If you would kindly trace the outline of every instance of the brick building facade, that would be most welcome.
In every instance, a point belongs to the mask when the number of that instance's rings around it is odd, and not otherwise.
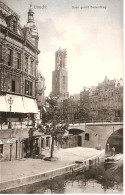
[[[26,114],[30,114],[33,118],[35,113],[38,113],[38,110],[36,102],[36,90],[37,86],[38,68],[38,56],[39,52],[38,47],[38,32],[34,20],[34,12],[31,6],[28,12],[28,18],[26,26],[21,27],[20,23],[20,19],[19,15],[12,10],[8,6],[1,2],[0,3],[0,104],[2,101],[4,105],[0,106],[1,121],[4,120],[3,122],[7,122],[9,117],[10,111],[9,107],[10,107],[8,100],[11,96],[12,100],[11,110],[12,114],[11,115],[12,120],[20,121],[19,120],[27,117]]]
[[[13,159],[22,158],[30,152],[32,154],[37,152],[40,153],[41,149],[45,146],[47,142],[48,136],[42,135],[37,132],[32,131],[32,125],[34,124],[35,120],[34,120],[38,114],[37,98],[40,93],[41,88],[42,88],[40,80],[41,78],[38,74],[38,55],[40,52],[38,48],[38,39],[39,41],[38,32],[34,20],[34,13],[31,5],[28,14],[28,18],[27,23],[23,28],[20,24],[20,19],[19,15],[6,5],[0,1],[0,125],[1,129],[0,134],[0,160],[9,160]],[[31,136],[30,134],[34,134]]]

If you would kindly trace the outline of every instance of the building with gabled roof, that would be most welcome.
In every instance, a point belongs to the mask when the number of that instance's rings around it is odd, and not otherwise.
[[[20,16],[5,4],[2,2],[0,2],[0,115],[1,123],[6,123],[10,122],[10,105],[11,107],[11,122],[15,122],[23,120],[27,120],[27,115],[33,119],[34,115],[38,113],[38,109],[36,99],[36,94],[38,71],[38,55],[40,52],[38,48],[38,42],[39,38],[37,29],[34,20],[34,13],[31,5],[28,13],[28,17],[27,24],[23,27],[21,26],[20,21]],[[8,100],[11,98],[11,101]]]

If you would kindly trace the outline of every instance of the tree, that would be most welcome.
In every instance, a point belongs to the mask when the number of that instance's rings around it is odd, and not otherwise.
[[[66,141],[68,137],[64,135],[67,131],[68,129],[68,122],[65,120],[63,120],[63,116],[60,113],[58,109],[58,98],[50,96],[50,97],[47,98],[46,101],[49,105],[49,108],[45,108],[42,116],[42,120],[43,122],[41,124],[41,131],[48,135],[51,135],[52,140],[51,143],[51,149],[50,158],[53,158],[54,144],[54,140],[55,140],[61,144],[61,145]]]

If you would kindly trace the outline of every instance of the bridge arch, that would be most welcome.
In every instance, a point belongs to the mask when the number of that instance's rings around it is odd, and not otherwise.
[[[116,153],[123,153],[123,128],[121,128],[119,129],[114,132],[108,137],[107,136],[105,148],[107,153],[111,153],[111,150],[114,146],[115,148]]]
[[[114,129],[113,127],[113,130],[109,128],[105,129],[105,133],[102,135],[101,133],[99,136],[100,141],[102,148],[106,149],[104,148],[106,148],[106,144],[110,136],[117,131],[121,129],[123,130],[123,128],[119,127],[120,128],[116,128]]]
[[[95,123],[73,124],[75,125],[70,124],[69,131],[71,134],[75,134],[70,132],[75,131],[78,133],[76,134],[82,136],[82,146],[85,147],[90,147],[95,148],[99,146],[100,144],[103,149],[106,149],[106,145],[109,138],[113,133],[121,129],[122,132],[123,130],[123,122],[112,122],[108,123]],[[85,138],[85,134],[88,133],[89,135],[89,140],[86,140]]]

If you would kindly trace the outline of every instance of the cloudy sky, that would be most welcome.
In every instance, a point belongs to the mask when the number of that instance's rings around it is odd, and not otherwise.
[[[98,85],[98,82],[102,82],[106,74],[109,79],[119,78],[123,77],[123,28],[122,24],[123,20],[123,0],[12,0],[2,0],[10,7],[20,15],[20,20],[22,26],[26,24],[27,20],[27,14],[29,7],[31,1],[34,8],[35,16],[35,22],[38,29],[39,35],[39,48],[41,52],[39,56],[39,68],[46,80],[46,95],[50,94],[52,87],[52,72],[55,68],[55,52],[59,47],[67,49],[67,57],[68,81],[68,88],[70,94],[78,93],[83,90],[83,86],[89,87]],[[47,6],[47,8],[43,10],[43,6]]]

